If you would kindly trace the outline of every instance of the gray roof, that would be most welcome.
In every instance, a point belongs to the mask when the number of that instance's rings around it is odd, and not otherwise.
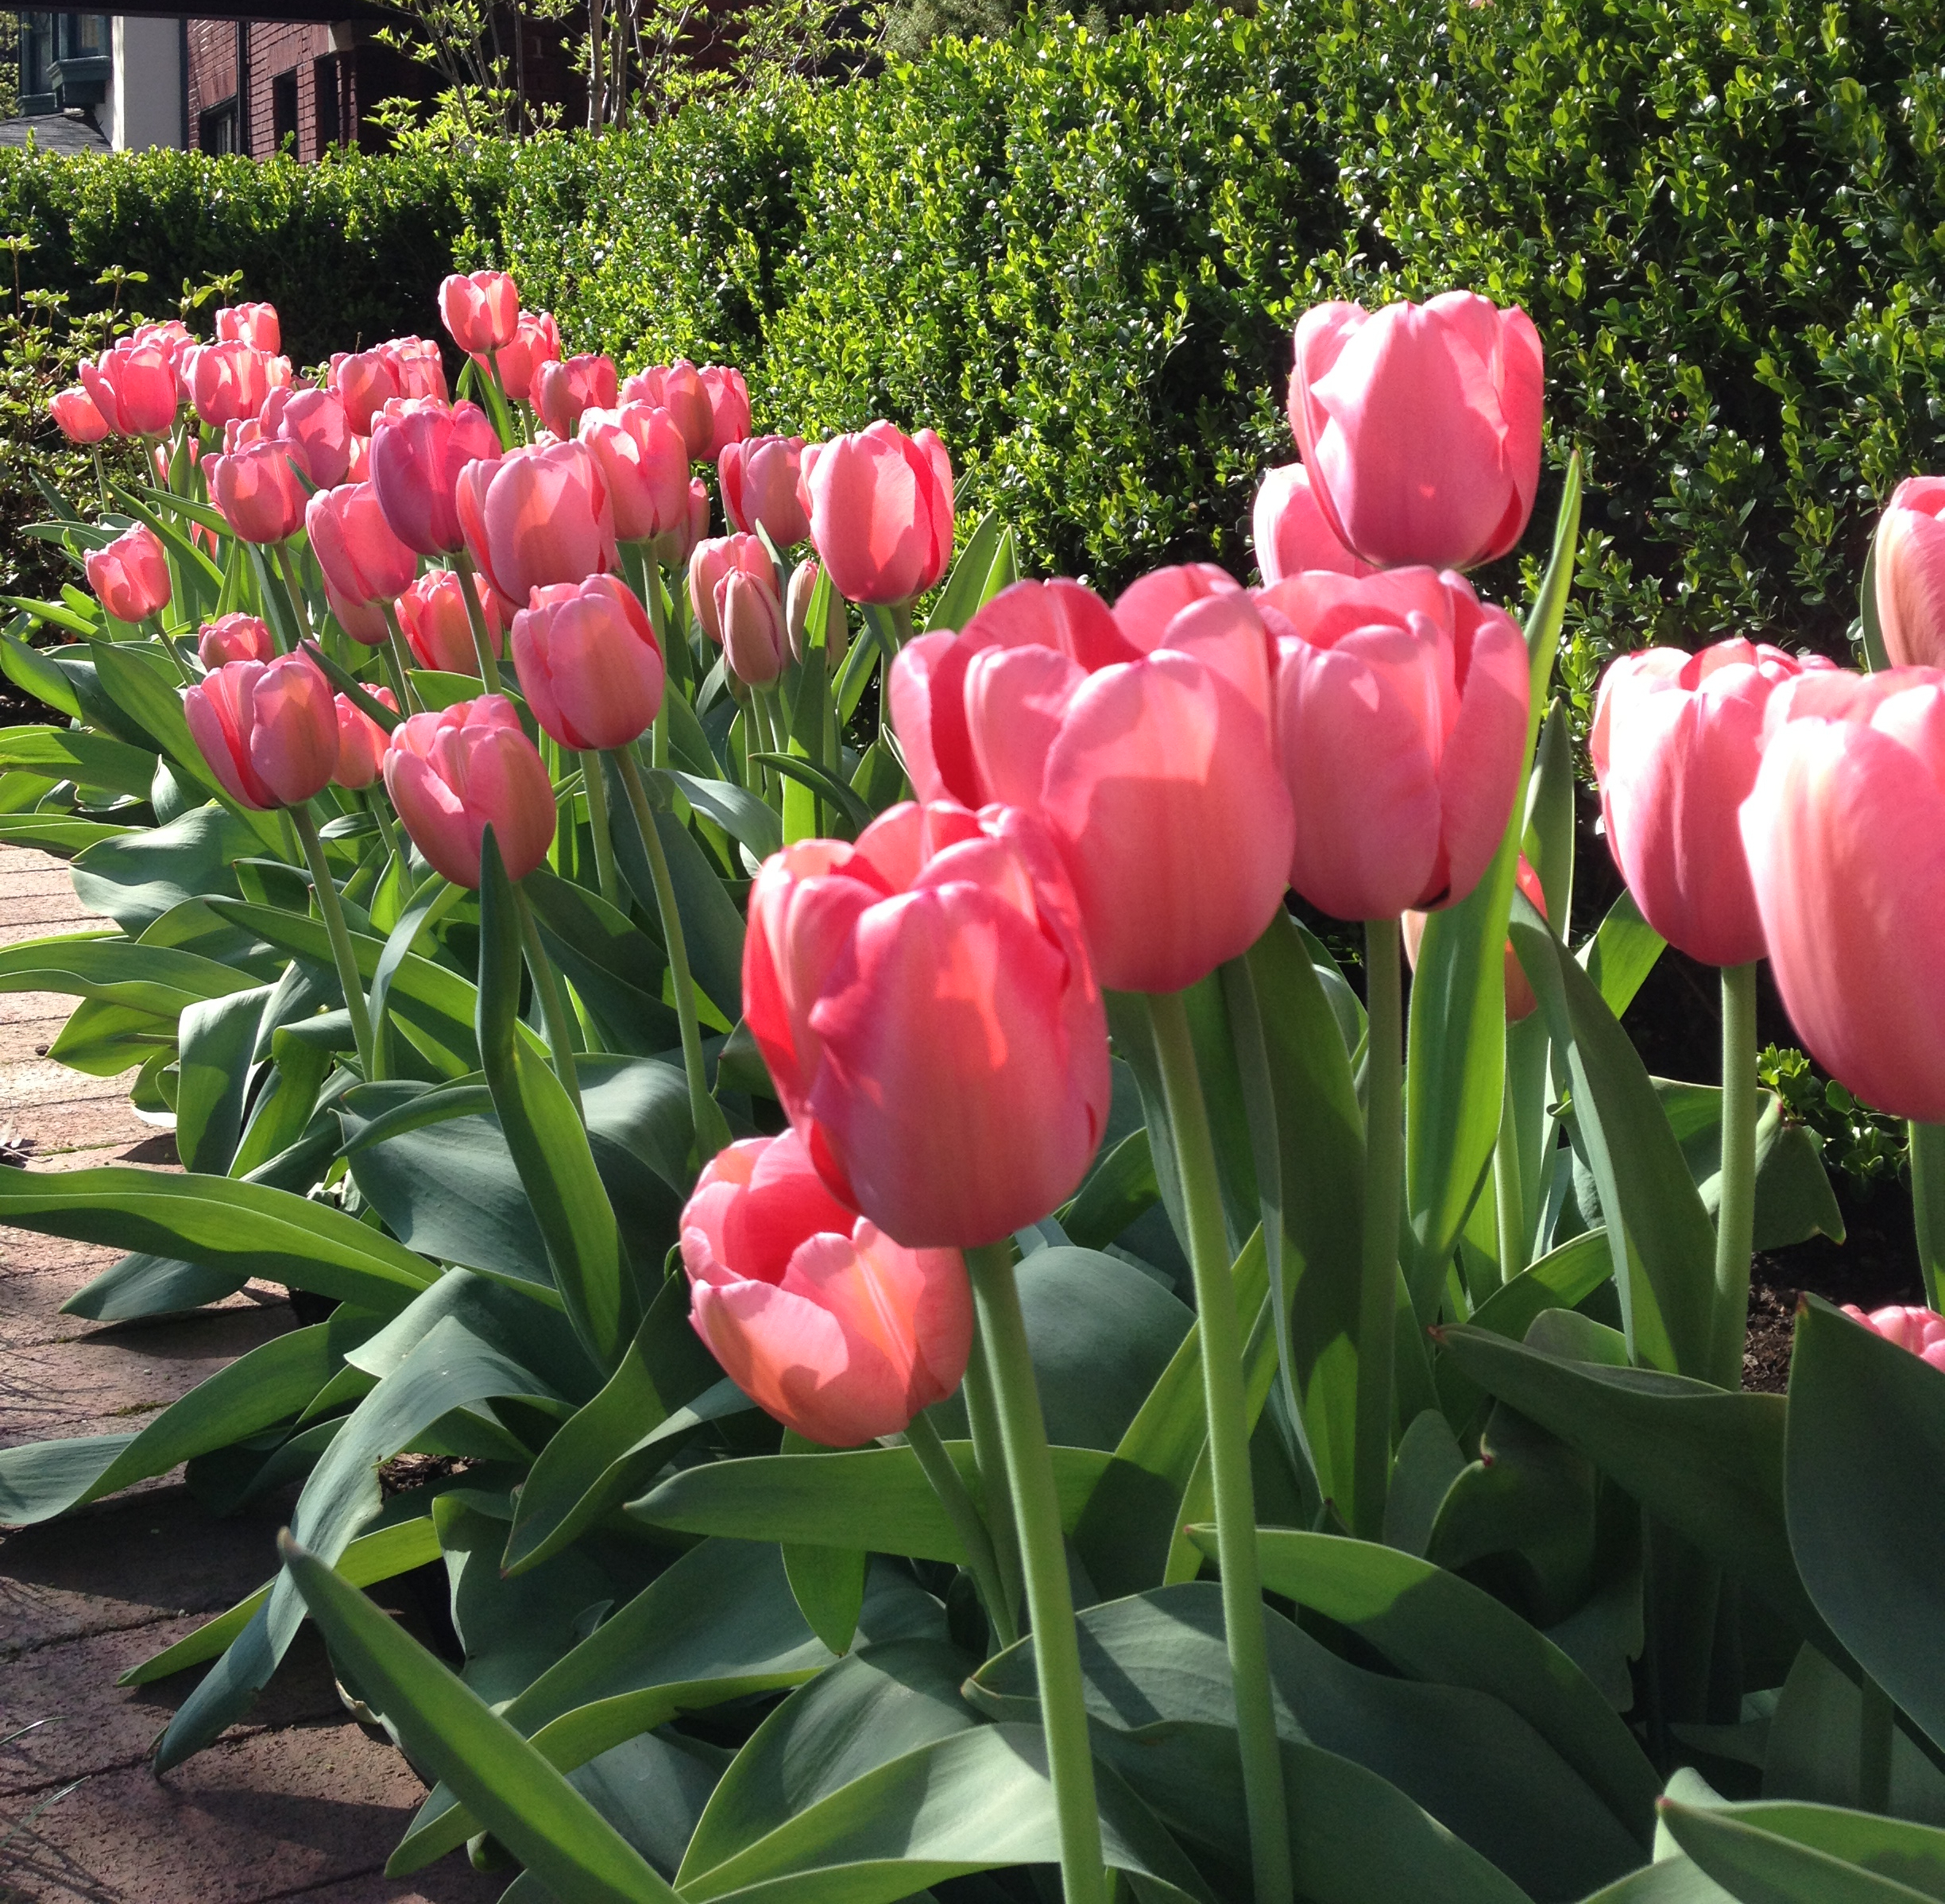
[[[110,149],[106,136],[80,114],[59,113],[0,120],[0,145],[25,146],[30,138],[40,148],[60,152],[106,152]]]

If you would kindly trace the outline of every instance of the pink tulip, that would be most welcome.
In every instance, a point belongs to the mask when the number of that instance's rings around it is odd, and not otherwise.
[[[433,671],[478,675],[479,664],[459,576],[450,570],[432,568],[417,579],[397,600],[396,609],[401,628],[420,666]],[[502,652],[505,617],[499,595],[489,590],[481,591],[481,606],[492,652],[497,660]]]
[[[752,535],[739,534],[698,541],[690,553],[686,575],[691,609],[698,624],[713,644],[724,646],[724,629],[719,604],[722,586],[733,572],[769,578],[774,593],[774,567],[760,539]]]
[[[688,509],[686,520],[680,521],[657,538],[652,546],[656,559],[671,567],[686,568],[697,545],[707,536],[710,516],[710,504],[708,490],[700,477],[690,479],[688,493]]]
[[[519,292],[512,278],[503,272],[479,271],[469,275],[454,273],[443,280],[439,293],[442,319],[459,350],[477,356],[503,347],[514,340],[520,313]]]
[[[697,459],[717,464],[725,448],[748,439],[751,432],[751,407],[746,382],[741,373],[732,368],[712,365],[702,367],[698,375],[710,406],[710,425],[708,438]]]
[[[689,459],[683,437],[666,412],[643,403],[632,402],[613,408],[590,408],[581,412],[578,435],[594,455],[609,493],[619,541],[634,542],[657,538],[685,522],[690,509]]]
[[[211,455],[204,466],[211,501],[242,540],[261,546],[279,544],[292,536],[304,521],[307,497],[293,465],[290,446],[280,442],[259,440],[245,444],[232,454]]]
[[[1092,591],[1071,581],[1017,582],[985,606],[959,634],[929,634],[907,644],[892,668],[889,702],[914,788],[922,798],[1005,803],[1036,815],[1049,829],[1069,873],[1100,982],[1115,990],[1176,991],[1247,949],[1269,924],[1285,893],[1295,822],[1271,742],[1268,634],[1247,596],[1237,590],[1193,598],[1158,630],[1138,615],[1126,627]],[[1148,601],[1196,584],[1193,579],[1145,590]]]
[[[78,385],[57,393],[48,403],[48,412],[69,443],[91,446],[104,440],[110,432],[108,424],[85,387]]]
[[[718,478],[726,517],[737,530],[753,534],[760,524],[780,553],[809,539],[810,522],[798,491],[803,442],[802,438],[768,435],[733,442],[724,446],[718,458]]]
[[[304,655],[288,655],[265,664],[248,660],[232,661],[213,671],[184,692],[184,706],[189,731],[223,788],[240,803],[259,810],[300,804],[320,792],[337,769],[338,727],[331,688],[321,671]]]
[[[1506,942],[1504,956],[1504,982],[1506,1022],[1517,1023],[1530,1015],[1537,1006],[1537,1000],[1510,938]],[[1409,910],[1402,915],[1401,931],[1407,960],[1414,972],[1429,914]],[[1548,915],[1544,892],[1537,875],[1523,853],[1518,858],[1516,870],[1516,885],[1544,918]]]
[[[328,583],[344,600],[360,603],[392,601],[411,585],[417,572],[417,557],[390,529],[373,486],[362,482],[318,490],[307,502],[305,521],[311,547]]]
[[[144,322],[135,327],[128,341],[136,344],[150,345],[163,351],[176,377],[178,399],[186,399],[187,391],[182,378],[183,362],[188,351],[197,346],[199,341],[184,321],[180,319]]]
[[[604,355],[582,355],[540,366],[532,382],[532,401],[542,425],[563,439],[574,435],[583,413],[590,409],[613,410],[617,404],[617,378],[613,359]]]
[[[1259,488],[1254,507],[1253,540],[1264,585],[1269,586],[1308,570],[1328,570],[1359,577],[1374,571],[1341,542],[1320,509],[1305,466],[1296,462],[1268,471]]]
[[[1916,1355],[1935,1368],[1945,1372],[1945,1317],[1926,1307],[1896,1305],[1881,1307],[1867,1314],[1857,1306],[1844,1304],[1843,1313],[1880,1337]]]
[[[1610,666],[1601,683],[1589,745],[1610,850],[1647,923],[1678,950],[1704,963],[1730,967],[1762,957],[1764,936],[1734,817],[1757,780],[1767,703],[1780,683],[1830,664],[1819,660],[1802,661],[1773,648],[1735,639],[1692,655],[1674,648],[1651,648],[1622,656]]]
[[[668,366],[655,366],[628,377],[621,391],[622,402],[644,401],[666,410],[683,435],[690,462],[702,459],[706,455],[714,430],[713,406],[698,367],[685,358]]]
[[[795,1131],[778,1137],[746,1140],[721,1150],[705,1168],[682,1216],[682,1260],[692,1287],[691,1323],[733,1381],[769,1413],[810,1441],[849,1448],[906,1427],[918,1412],[953,1393],[963,1376],[971,1345],[973,1310],[963,1260],[956,1249],[906,1249],[830,1196]]]
[[[766,861],[751,891],[743,969],[747,1019],[791,1122],[830,1190],[910,1248],[968,1247],[996,1241],[1058,1206],[1081,1182],[1104,1130],[1111,1093],[1104,1012],[1060,858],[1034,821],[1012,810],[906,803],[890,808],[851,843],[799,841]]]
[[[429,400],[419,400],[374,422],[370,455],[373,483],[387,521],[396,538],[419,554],[431,556],[457,552],[465,544],[454,494],[463,469],[475,461],[495,462],[502,454],[498,435],[479,406],[464,402],[450,408]]]
[[[266,663],[276,656],[276,644],[269,626],[261,619],[242,612],[234,612],[203,625],[199,633],[198,654],[205,668],[211,671],[232,662],[245,660]]]
[[[354,435],[342,404],[327,391],[309,388],[288,387],[271,391],[258,417],[265,439],[284,442],[290,447],[294,461],[311,485],[322,490],[344,482],[352,459]]]
[[[389,739],[386,729],[342,693],[336,695],[334,703],[338,735],[338,755],[334,779],[336,784],[352,791],[368,788],[379,776]],[[373,698],[395,714],[400,710],[391,690],[382,687],[368,690]]]
[[[340,594],[327,575],[323,586],[327,608],[345,633],[354,640],[372,648],[385,644],[389,636],[389,627],[380,602],[353,601]]]
[[[1900,668],[1862,677],[1834,671],[1805,674],[1777,688],[1769,699],[1761,764],[1738,819],[1762,932],[1781,999],[1805,1048],[1858,1097],[1886,1113],[1925,1122],[1945,1122],[1945,670]]]
[[[792,570],[787,586],[786,605],[787,637],[792,658],[801,664],[806,652],[809,613],[821,572],[814,558],[806,558]],[[833,617],[826,630],[826,666],[834,670],[843,660],[845,643],[843,618]]]
[[[275,307],[268,302],[257,302],[219,308],[215,315],[215,336],[219,342],[239,342],[258,351],[274,355],[281,349],[280,319]]]
[[[1338,540],[1374,565],[1467,568],[1507,554],[1523,535],[1537,492],[1544,388],[1541,343],[1529,316],[1518,308],[1502,311],[1475,293],[1451,291],[1420,306],[1402,300],[1371,313],[1355,304],[1333,301],[1311,308],[1297,325],[1289,418],[1320,508]]]
[[[516,613],[512,625],[513,653],[521,687],[541,728],[563,746],[581,750],[618,749],[648,731],[662,704],[665,678],[663,658],[644,608],[632,590],[612,575],[598,575],[578,584],[556,584],[534,590],[529,607]]]
[[[435,397],[444,402],[448,394],[437,346],[427,340],[408,337],[382,343],[365,352],[333,355],[326,386],[342,403],[354,433],[368,436],[377,412],[394,398]]]
[[[496,463],[476,465],[462,474],[458,492],[458,513],[472,558],[498,590],[516,605],[525,603],[532,589],[561,582],[576,582],[620,567],[614,520],[600,464],[586,445],[576,441],[516,449]]]
[[[382,767],[386,788],[411,837],[432,868],[456,884],[478,889],[484,830],[491,824],[508,877],[520,880],[543,862],[555,836],[556,822],[552,788],[536,748],[522,730],[512,706],[503,695],[486,695],[439,710],[412,716],[393,730]]]
[[[1874,603],[1888,658],[1893,666],[1945,665],[1945,477],[1916,477],[1899,483],[1886,507],[1875,535]]]
[[[232,341],[194,347],[184,354],[181,369],[191,402],[203,423],[219,428],[232,421],[257,416],[270,393],[270,357],[244,342]]]
[[[806,447],[801,455],[801,493],[817,553],[839,593],[854,602],[886,605],[907,602],[940,581],[950,562],[953,532],[953,477],[949,458],[942,439],[928,429],[908,438],[887,422],[878,421],[862,432]]]
[[[159,344],[125,341],[78,366],[79,380],[112,434],[122,436],[153,436],[166,433],[174,424],[179,401],[176,361]]]
[[[1359,579],[1313,571],[1264,590],[1259,600],[1290,625],[1278,644],[1277,738],[1298,823],[1290,882],[1308,900],[1341,919],[1373,919],[1447,906],[1467,896],[1487,869],[1502,839],[1524,764],[1530,669],[1521,632],[1501,610],[1483,605],[1458,575],[1411,567]]]
[[[159,612],[171,599],[172,585],[166,556],[161,542],[147,526],[138,523],[102,548],[87,551],[83,559],[88,583],[110,615],[123,622],[137,623]]]
[[[774,573],[753,575],[738,569],[731,572],[719,586],[715,607],[723,632],[723,648],[729,670],[739,679],[752,687],[768,687],[779,678],[789,652],[783,605],[777,593]]]
[[[535,377],[545,364],[561,359],[562,346],[558,327],[551,314],[522,312],[512,339],[500,350],[496,361],[505,393],[510,401],[525,401],[531,398]],[[474,361],[483,373],[489,368],[485,357],[477,355]]]
[[[1121,636],[1139,652],[1148,652],[1163,644],[1165,634],[1177,616],[1193,605],[1215,597],[1241,594],[1240,586],[1221,567],[1205,562],[1166,567],[1141,576],[1116,599],[1112,619]]]

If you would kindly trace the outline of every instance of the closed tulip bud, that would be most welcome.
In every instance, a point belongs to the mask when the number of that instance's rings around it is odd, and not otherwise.
[[[562,745],[580,750],[605,750],[623,746],[649,729],[662,704],[665,679],[663,657],[644,606],[631,590],[613,575],[599,575],[579,583],[562,583],[536,589],[528,607],[516,613],[512,621],[513,654],[522,688],[541,728]]]
[[[126,341],[79,366],[79,378],[112,434],[122,436],[162,435],[173,425],[179,403],[176,366],[173,357],[159,344]]]
[[[1308,900],[1341,919],[1376,919],[1450,905],[1467,896],[1487,869],[1502,839],[1524,765],[1530,669],[1522,633],[1502,610],[1481,604],[1461,576],[1415,567],[1355,578],[1313,571],[1265,590],[1259,598],[1290,627],[1278,644],[1277,739],[1298,824],[1290,883]]]
[[[451,273],[441,282],[439,296],[442,319],[458,349],[470,354],[481,354],[511,343],[516,334],[520,313],[519,292],[512,277],[501,271],[481,271],[469,274]]]
[[[1270,470],[1259,486],[1254,506],[1253,536],[1259,566],[1266,586],[1308,570],[1328,570],[1356,576],[1368,575],[1373,570],[1341,542],[1319,508],[1305,466],[1298,462]]]
[[[627,378],[621,393],[622,401],[644,401],[667,411],[683,435],[690,462],[702,459],[707,451],[714,429],[713,412],[710,394],[695,365],[686,359],[678,359],[673,365],[653,367]]]
[[[188,728],[214,775],[232,798],[258,810],[300,804],[319,793],[332,778],[338,760],[338,727],[331,688],[323,673],[306,656],[289,654],[265,664],[245,660],[225,664],[185,691],[184,706]]]
[[[528,401],[532,396],[535,378],[545,363],[559,361],[563,352],[558,327],[551,314],[521,312],[513,338],[499,351],[496,361],[505,393],[512,401]],[[474,359],[483,373],[489,366],[483,355]]]
[[[723,645],[729,670],[751,687],[768,686],[780,676],[788,648],[782,605],[777,595],[773,571],[758,575],[736,568],[718,584],[715,606],[723,632]]]
[[[1867,1314],[1857,1306],[1844,1304],[1843,1313],[1881,1337],[1920,1357],[1932,1367],[1945,1372],[1945,1317],[1926,1307],[1896,1305],[1881,1307]]]
[[[850,1447],[906,1428],[917,1413],[953,1393],[963,1376],[973,1333],[972,1297],[962,1259],[956,1249],[907,1249],[831,1196],[795,1132],[732,1144],[706,1164],[681,1218],[681,1255],[691,1287],[691,1323],[733,1381],[771,1415],[807,1439],[831,1447]]]
[[[1893,666],[1945,665],[1945,477],[1916,477],[1899,483],[1885,509],[1876,533],[1873,567],[1874,600],[1886,654]]]
[[[218,428],[234,420],[257,416],[270,393],[270,357],[242,342],[230,341],[193,347],[184,355],[182,368],[189,398],[200,420]]]
[[[385,729],[343,694],[338,694],[334,702],[338,733],[338,755],[334,778],[336,784],[350,791],[362,791],[379,778],[389,737]],[[391,690],[381,687],[367,691],[373,699],[396,714],[399,710]]]
[[[478,890],[484,830],[492,825],[507,873],[520,880],[543,862],[556,832],[553,791],[538,751],[524,734],[512,704],[501,695],[486,695],[439,711],[412,715],[392,732],[382,767],[385,786],[400,818],[427,863],[454,884]]]
[[[108,424],[85,387],[79,385],[60,391],[48,401],[48,412],[69,443],[91,446],[102,442],[110,433]]]
[[[810,522],[798,489],[803,441],[802,438],[768,435],[733,442],[723,447],[718,459],[718,478],[726,517],[736,530],[754,534],[760,524],[780,552],[810,539]]]
[[[908,1248],[963,1248],[995,1242],[1060,1205],[1080,1182],[1104,1132],[1111,1094],[1104,1012],[1060,857],[1034,821],[1010,809],[904,803],[881,815],[852,843],[815,839],[789,846],[766,861],[751,891],[743,969],[747,1020],[791,1122],[830,1191]]]
[[[268,302],[257,302],[219,308],[215,315],[215,336],[219,342],[239,342],[265,354],[276,354],[281,348],[280,319],[274,306]]]
[[[417,573],[417,557],[391,530],[373,485],[349,484],[316,492],[307,503],[305,521],[311,547],[329,586],[344,600],[362,603],[393,600],[411,585]]]
[[[816,551],[838,593],[856,602],[887,605],[907,602],[939,582],[950,562],[953,532],[953,477],[949,458],[942,441],[929,429],[909,438],[887,422],[878,421],[862,432],[806,447],[801,454],[802,493]]]
[[[340,594],[327,576],[323,588],[328,610],[345,633],[354,641],[374,648],[386,643],[390,631],[381,603],[369,602],[354,602]]]
[[[596,458],[609,492],[619,541],[635,542],[658,538],[686,524],[690,503],[689,461],[683,437],[666,412],[639,401],[613,408],[590,408],[581,414],[577,434]]]
[[[417,578],[397,600],[396,609],[400,626],[420,667],[438,671],[478,675],[479,665],[460,579],[454,571],[434,568]],[[492,652],[497,660],[502,651],[505,617],[501,598],[493,590],[481,590],[481,606]]]
[[[699,370],[698,377],[710,406],[710,426],[708,439],[698,459],[716,464],[726,448],[749,437],[751,431],[751,407],[745,380],[740,372],[726,366],[707,366]]]
[[[1374,566],[1465,569],[1506,555],[1518,543],[1532,512],[1538,481],[1544,385],[1541,342],[1530,319],[1519,308],[1502,310],[1473,292],[1450,292],[1420,305],[1402,300],[1371,313],[1355,304],[1334,301],[1311,308],[1297,325],[1289,418],[1319,507],[1339,540]]]
[[[791,575],[787,596],[787,627],[792,659],[802,663],[807,651],[807,635],[810,610],[821,571],[814,557],[799,562]],[[826,666],[833,675],[843,662],[847,648],[848,625],[844,614],[833,612],[827,622],[826,637]]]
[[[297,466],[313,486],[325,490],[345,482],[352,458],[354,438],[348,416],[338,400],[327,391],[309,388],[284,387],[271,391],[258,417],[264,437],[287,443]]]
[[[370,454],[372,481],[387,521],[399,540],[420,555],[432,556],[456,552],[466,544],[454,496],[462,472],[470,462],[497,460],[502,452],[497,433],[479,407],[469,402],[448,407],[428,400],[417,400],[375,420]]]
[[[1504,948],[1504,985],[1506,1021],[1515,1024],[1529,1016],[1537,1007],[1537,999],[1509,938]],[[1414,972],[1429,914],[1409,910],[1402,916],[1401,932],[1407,960]],[[1547,914],[1544,892],[1536,872],[1522,853],[1517,862],[1516,884],[1544,919]]]
[[[1038,816],[1051,834],[1070,877],[1100,982],[1116,990],[1177,991],[1247,950],[1270,922],[1286,886],[1294,822],[1270,739],[1269,636],[1247,597],[1238,590],[1189,600],[1143,648],[1092,592],[1071,581],[1017,582],[985,606],[959,634],[930,634],[907,644],[891,670],[889,705],[915,789],[922,799],[1006,803]]]
[[[124,622],[137,623],[160,610],[171,599],[172,585],[166,556],[160,541],[147,526],[137,524],[102,548],[86,551],[83,560],[88,583],[110,615]]]
[[[613,410],[617,404],[617,377],[613,359],[603,355],[582,355],[541,366],[532,382],[532,401],[543,426],[563,439],[574,435],[583,413],[590,409]]]
[[[768,574],[774,579],[774,567],[760,539],[752,535],[739,534],[698,541],[690,555],[687,576],[690,606],[695,620],[713,644],[720,648],[725,644],[720,606],[721,585],[733,571],[740,571],[749,575]]]
[[[462,474],[458,492],[458,515],[471,556],[501,594],[516,605],[526,602],[533,589],[561,582],[576,582],[620,566],[614,519],[599,463],[586,445],[576,441],[516,449],[496,463],[477,465]]]
[[[242,540],[261,547],[280,543],[292,536],[304,523],[307,500],[304,486],[294,468],[290,446],[280,442],[261,440],[244,444],[232,454],[211,456],[204,466],[211,501]]]
[[[1651,648],[1620,657],[1606,671],[1599,691],[1590,745],[1609,849],[1643,915],[1676,949],[1706,964],[1739,966],[1764,955],[1764,935],[1735,819],[1757,776],[1768,703],[1777,687],[1827,662],[1800,660],[1781,650],[1738,640],[1721,643],[1693,656],[1673,648]]]
[[[203,625],[199,633],[198,654],[206,669],[213,670],[234,661],[246,660],[266,663],[274,658],[276,647],[269,626],[258,617],[235,611]]]
[[[686,567],[698,544],[707,536],[710,515],[710,501],[706,484],[698,477],[689,482],[687,518],[655,540],[653,548],[657,559],[673,567]]]

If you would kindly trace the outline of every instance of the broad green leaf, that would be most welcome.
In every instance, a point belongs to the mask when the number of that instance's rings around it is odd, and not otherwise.
[[[0,770],[25,768],[52,772],[52,776],[145,800],[149,797],[156,767],[156,755],[110,736],[86,729],[22,726],[0,729]]]
[[[949,574],[933,605],[924,633],[957,632],[963,629],[982,605],[1006,584],[1002,581],[994,586],[996,567],[1003,560],[1002,545],[1007,530],[996,510],[989,509],[980,517],[971,536],[958,552]]]
[[[72,870],[76,895],[85,906],[113,918],[131,936],[139,936],[185,901],[208,893],[234,896],[239,890],[232,868],[236,860],[262,849],[253,831],[219,805],[200,805],[161,826],[95,843],[78,855]]]
[[[253,977],[188,952],[142,946],[118,935],[83,934],[24,941],[0,948],[0,990],[57,991],[173,1020],[187,1006],[252,989]]]
[[[1645,922],[1631,894],[1624,890],[1607,912],[1596,931],[1575,956],[1617,1020],[1624,1014],[1667,944]]]
[[[680,1040],[679,1021],[673,1008],[663,1001],[662,988],[667,958],[660,942],[596,893],[560,878],[543,867],[528,875],[522,886],[533,907],[546,944],[606,1035],[609,1049],[646,1057],[678,1049]]]
[[[1147,1130],[1142,1127],[1128,1133],[1100,1158],[1078,1193],[1058,1215],[1062,1229],[1076,1244],[1087,1249],[1105,1249],[1137,1218],[1159,1200],[1159,1191]]]
[[[185,1007],[179,1024],[180,1072],[176,1090],[177,1147],[185,1169],[196,1172],[228,1173],[239,1141],[250,1059],[263,1008],[272,989],[266,985]]]
[[[779,849],[783,842],[780,825],[775,812],[756,795],[732,782],[666,769],[667,780],[680,789],[690,802],[760,860]]]
[[[124,1256],[61,1304],[60,1313],[105,1322],[126,1321],[188,1310],[221,1299],[242,1287],[253,1272],[242,1265],[221,1268],[137,1252]]]
[[[668,864],[695,983],[730,1025],[740,1017],[743,921],[702,849],[673,813],[663,810],[652,815]],[[659,911],[646,855],[629,804],[617,777],[610,776],[610,813],[617,862],[645,917],[659,918]]]
[[[1584,1899],[1582,1904],[1736,1904],[1736,1900],[1685,1856],[1677,1854],[1645,1867]]]
[[[58,664],[26,642],[10,633],[0,635],[0,671],[18,688],[72,719],[80,719],[82,710],[68,677]]]
[[[273,1069],[269,1082],[257,1097],[230,1167],[230,1175],[244,1178],[298,1143],[309,1127],[331,1063],[329,1054],[280,1028],[272,1034],[271,1052]]]
[[[46,1051],[50,1060],[90,1075],[114,1078],[131,1066],[146,1063],[159,1052],[173,1057],[177,1043],[177,1019],[95,999],[83,998]]]
[[[868,824],[873,814],[868,803],[855,791],[822,765],[809,759],[758,751],[748,756],[748,766],[769,768],[827,801],[845,824],[839,830],[851,838]]]
[[[104,841],[138,836],[149,830],[57,815],[40,815],[21,818],[0,818],[0,845],[34,848],[65,857],[76,855]]]
[[[801,1613],[822,1643],[835,1654],[845,1654],[852,1647],[865,1589],[868,1556],[863,1550],[825,1546],[788,1545],[782,1550],[786,1573]]]
[[[1945,1831],[1865,1813],[1776,1801],[1696,1808],[1665,1800],[1661,1817],[1676,1841],[1696,1863],[1746,1904],[1916,1904],[1945,1898]]]

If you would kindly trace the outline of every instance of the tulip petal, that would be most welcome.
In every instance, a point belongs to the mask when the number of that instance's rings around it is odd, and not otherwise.
[[[1495,610],[1484,611],[1472,635],[1456,718],[1447,736],[1438,770],[1447,880],[1440,905],[1457,903],[1474,890],[1498,850],[1520,784],[1524,764],[1531,674],[1525,640],[1510,617]]]
[[[965,672],[965,714],[978,773],[979,804],[994,800],[1032,812],[1038,808],[1046,758],[1069,704],[1089,677],[1074,661],[1052,647],[1027,646],[984,649],[972,655]]]

